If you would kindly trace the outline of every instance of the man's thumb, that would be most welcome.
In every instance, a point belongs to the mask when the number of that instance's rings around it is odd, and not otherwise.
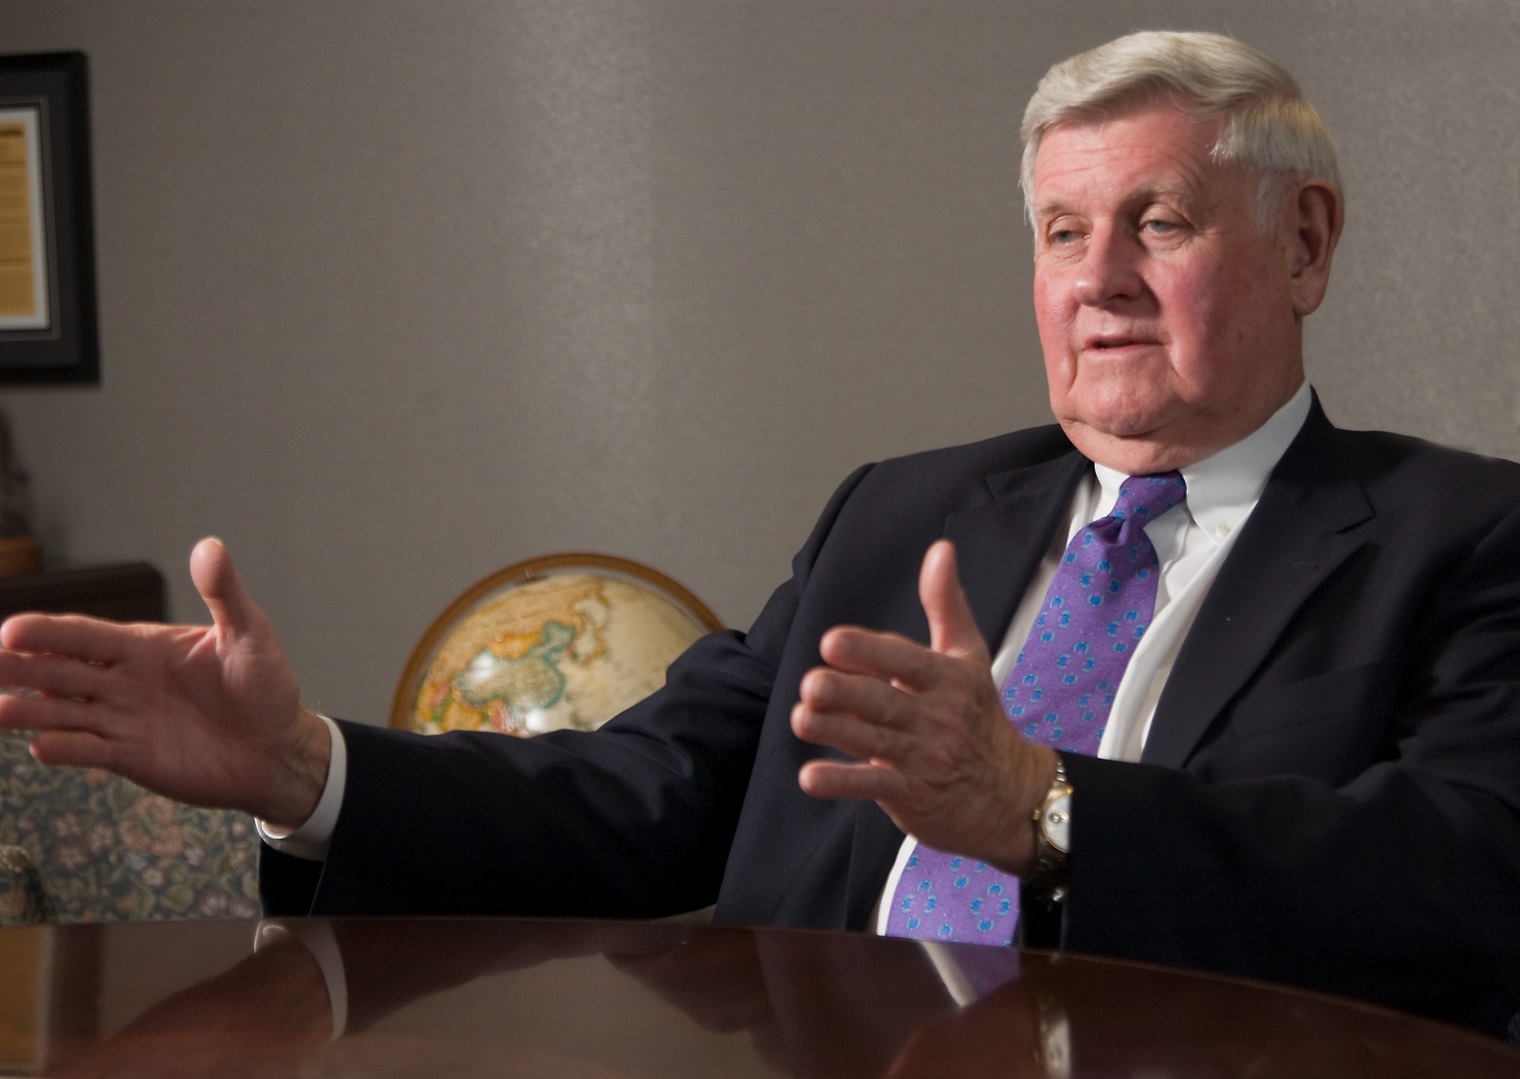
[[[207,537],[197,543],[190,556],[190,570],[193,583],[207,606],[218,629],[234,637],[246,634],[253,624],[256,609],[243,587],[229,552],[219,538]]]
[[[928,550],[922,565],[919,585],[920,599],[929,623],[931,648],[936,652],[963,657],[987,650],[959,581],[954,546],[948,540],[938,540]]]

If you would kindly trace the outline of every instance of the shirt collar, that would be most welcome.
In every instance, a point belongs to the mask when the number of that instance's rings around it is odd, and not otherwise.
[[[1310,412],[1312,393],[1306,380],[1292,397],[1261,426],[1244,439],[1180,470],[1187,485],[1186,507],[1193,520],[1207,535],[1218,541],[1240,526],[1264,490],[1268,477],[1302,427]],[[1101,489],[1098,513],[1109,513],[1117,500],[1120,485],[1128,478],[1124,473],[1097,463],[1094,467]]]

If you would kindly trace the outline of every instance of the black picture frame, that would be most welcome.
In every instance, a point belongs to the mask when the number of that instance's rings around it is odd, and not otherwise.
[[[29,136],[35,155],[30,175],[39,180],[38,213],[27,219],[41,222],[40,236],[34,231],[29,265],[44,264],[35,274],[39,287],[25,294],[34,298],[29,314],[11,317],[12,307],[0,311],[0,385],[72,383],[93,385],[101,380],[97,321],[88,104],[87,58],[81,51],[0,56],[0,118],[9,117],[10,125],[0,119],[0,133],[13,140]],[[12,239],[21,232],[13,219],[0,226],[13,228]],[[38,324],[14,325],[18,319]]]

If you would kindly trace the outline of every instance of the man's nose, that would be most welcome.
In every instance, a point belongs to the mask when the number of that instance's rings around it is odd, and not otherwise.
[[[1084,306],[1105,307],[1115,302],[1138,298],[1145,290],[1138,263],[1142,253],[1134,239],[1113,228],[1094,228],[1089,235],[1073,284],[1075,299]]]

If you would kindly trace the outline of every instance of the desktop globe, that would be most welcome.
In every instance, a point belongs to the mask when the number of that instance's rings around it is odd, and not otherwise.
[[[430,735],[453,730],[489,730],[525,737],[557,729],[591,730],[663,685],[667,665],[697,638],[720,626],[711,612],[679,584],[640,564],[601,555],[558,555],[508,567],[473,586],[440,615],[414,651],[393,703],[391,725]]]

